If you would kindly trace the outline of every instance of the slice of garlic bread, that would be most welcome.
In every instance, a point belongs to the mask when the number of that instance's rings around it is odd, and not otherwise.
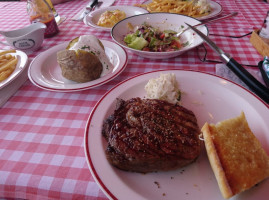
[[[224,198],[229,198],[252,187],[269,176],[269,158],[258,140],[250,129],[247,121],[243,112],[242,112],[240,116],[222,121],[215,125],[206,123],[202,128],[202,131],[205,143],[207,154],[212,168],[218,183],[221,192]]]

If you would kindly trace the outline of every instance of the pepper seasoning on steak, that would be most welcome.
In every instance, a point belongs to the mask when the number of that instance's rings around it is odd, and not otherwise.
[[[179,105],[169,103],[165,101],[154,99],[147,99],[133,98],[126,101],[117,98],[117,105],[113,114],[106,119],[103,125],[102,134],[108,140],[108,145],[106,151],[106,156],[109,162],[114,166],[120,169],[128,171],[141,172],[165,171],[182,167],[194,161],[199,156],[201,148],[199,137],[200,132],[195,115],[189,110]]]

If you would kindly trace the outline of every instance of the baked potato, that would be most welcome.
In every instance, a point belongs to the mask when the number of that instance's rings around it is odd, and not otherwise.
[[[80,82],[86,82],[94,80],[99,78],[105,75],[113,70],[113,66],[110,62],[105,53],[104,47],[101,41],[93,35],[84,35],[74,39],[70,41],[66,49],[58,52],[57,55],[57,61],[60,66],[62,71],[62,75],[66,78],[73,81]]]
[[[96,79],[99,78],[102,72],[103,68],[102,64],[98,58],[98,57],[89,52],[82,50],[79,49],[75,51],[76,50],[66,50],[68,49],[57,52],[57,61],[61,68],[63,77],[73,81],[82,83],[85,82],[91,81]]]

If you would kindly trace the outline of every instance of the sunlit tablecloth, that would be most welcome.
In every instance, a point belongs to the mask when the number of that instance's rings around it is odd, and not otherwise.
[[[85,159],[83,142],[84,138],[84,129],[90,113],[96,103],[102,96],[106,92],[117,83],[139,73],[160,69],[186,69],[197,70],[215,74],[215,66],[219,59],[215,53],[205,45],[205,49],[194,49],[176,58],[161,60],[153,60],[140,57],[128,51],[129,58],[127,67],[118,77],[106,84],[89,90],[69,93],[50,92],[36,87],[28,79],[0,110],[0,197],[12,198],[35,199],[107,199],[93,179],[91,175]],[[210,38],[216,42],[223,50],[231,54],[238,62],[256,69],[255,67],[262,58],[248,40],[252,30],[261,27],[269,5],[262,1],[232,0],[217,1],[223,6],[223,15],[233,11],[238,11],[239,15],[232,19],[209,25]],[[67,18],[59,27],[60,32],[57,36],[45,39],[42,47],[39,51],[28,55],[31,60],[40,53],[52,47],[65,41],[69,41],[78,36],[88,34],[94,34],[99,38],[112,41],[109,32],[103,32],[87,26],[82,22],[74,21],[70,19],[88,3],[84,0],[77,0],[54,6],[60,15]],[[29,24],[26,8],[26,1],[22,2],[0,2],[0,30],[10,30],[23,27]],[[136,1],[126,0],[116,0],[114,5],[130,5],[143,2],[143,0]],[[202,62],[199,58],[206,48],[207,54],[206,61]],[[7,49],[7,47],[0,44],[0,49]],[[0,37],[1,42],[5,40]]]

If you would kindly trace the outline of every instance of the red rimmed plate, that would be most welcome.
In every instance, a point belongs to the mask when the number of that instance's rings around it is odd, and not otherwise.
[[[250,127],[269,155],[269,137],[268,133],[269,127],[268,121],[269,115],[269,107],[256,96],[252,93],[240,86],[220,77],[205,73],[193,71],[177,70],[161,70],[138,75],[122,82],[115,86],[102,97],[91,112],[85,130],[85,153],[89,168],[95,180],[106,195],[111,199],[126,199],[130,200],[143,199],[157,199],[166,200],[181,199],[204,200],[212,199],[217,200],[223,200],[214,175],[209,162],[204,148],[201,154],[195,162],[181,169],[164,172],[149,173],[145,174],[122,171],[110,165],[107,160],[105,154],[107,143],[102,136],[101,131],[103,122],[108,116],[112,114],[115,108],[116,98],[129,99],[133,97],[139,97],[143,98],[146,94],[144,88],[149,79],[159,77],[160,73],[174,73],[183,92],[182,100],[183,106],[193,111],[197,117],[199,128],[206,122],[213,123],[229,118],[237,116],[244,111]],[[251,200],[262,199],[269,195],[269,179],[233,198],[238,199]]]
[[[121,47],[113,42],[101,40],[105,48],[106,55],[107,55],[114,67],[111,72],[98,79],[89,82],[83,83],[77,83],[73,81],[68,80],[61,75],[61,70],[57,62],[57,52],[66,48],[68,44],[68,42],[63,43],[55,46],[42,53],[35,58],[30,65],[28,72],[28,76],[31,82],[35,85],[43,89],[52,91],[65,92],[70,92],[84,90],[93,88],[104,84],[110,81],[120,74],[124,70],[126,66],[128,61],[128,57],[126,51]]]
[[[208,15],[204,16],[198,17],[195,19],[202,20],[203,20],[215,17],[220,14],[221,14],[221,13],[223,10],[222,5],[220,3],[210,0],[208,0],[209,4],[211,8],[211,12]],[[148,4],[152,2],[151,0],[146,0],[148,1],[143,2],[143,4]]]

